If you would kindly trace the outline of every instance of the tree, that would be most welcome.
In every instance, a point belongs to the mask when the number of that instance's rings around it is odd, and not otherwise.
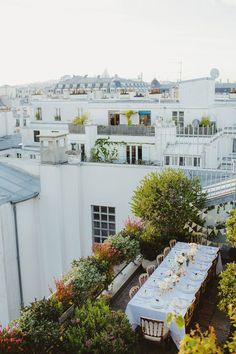
[[[202,116],[199,126],[202,127],[207,127],[207,126],[211,127],[212,125],[212,123],[209,116]]]
[[[227,236],[228,240],[232,243],[235,248],[236,246],[236,208],[232,210],[231,209],[230,216],[226,222],[227,230]]]
[[[199,224],[201,221],[198,215],[198,209],[202,209],[204,206],[206,198],[206,194],[202,192],[202,189],[198,178],[194,177],[190,180],[185,175],[182,171],[174,169],[167,169],[160,173],[153,172],[144,177],[140,184],[134,192],[131,204],[131,210],[136,216],[141,217],[143,221],[147,222],[155,227],[158,233],[162,236],[172,236],[180,237],[184,235],[185,231],[183,230],[185,223],[191,220]]]

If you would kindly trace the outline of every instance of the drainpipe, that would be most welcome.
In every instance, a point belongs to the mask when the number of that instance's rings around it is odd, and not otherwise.
[[[20,305],[22,309],[24,305],[23,296],[22,278],[21,269],[20,255],[19,248],[19,242],[18,231],[17,220],[16,205],[17,204],[12,202],[14,219],[15,229],[15,236],[16,246],[17,264],[18,276],[19,282],[20,300]]]

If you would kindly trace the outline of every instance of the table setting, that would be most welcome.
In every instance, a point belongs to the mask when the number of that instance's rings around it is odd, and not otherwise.
[[[193,243],[177,242],[163,261],[156,269],[139,290],[129,302],[126,309],[126,314],[133,327],[140,325],[140,316],[164,321],[166,324],[166,315],[171,312],[184,316],[188,308],[195,299],[195,295],[200,288],[208,273],[215,258],[218,257],[217,270],[218,273],[222,268],[220,256],[218,255],[219,248],[200,245]],[[185,327],[178,327],[174,321],[170,326],[171,335],[177,347],[179,347],[179,343],[185,334]]]

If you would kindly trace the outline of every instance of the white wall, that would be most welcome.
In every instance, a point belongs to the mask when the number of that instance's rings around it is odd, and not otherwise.
[[[0,136],[11,135],[13,134],[15,125],[15,120],[13,117],[12,111],[0,111]]]
[[[188,107],[207,107],[214,103],[215,91],[215,83],[214,79],[210,78],[202,78],[200,79],[196,79],[185,81],[179,82],[179,97],[181,105]]]
[[[0,322],[5,326],[11,320],[19,316],[20,301],[19,288],[19,281],[17,268],[16,249],[15,232],[15,228],[13,212],[12,206],[10,203],[6,203],[0,206]]]

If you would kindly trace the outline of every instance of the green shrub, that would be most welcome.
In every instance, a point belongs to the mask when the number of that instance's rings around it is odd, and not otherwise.
[[[75,313],[75,317],[70,322],[70,324],[66,330],[64,336],[65,349],[66,353],[95,354],[111,354],[109,353],[118,354],[130,354],[134,353],[135,335],[128,320],[122,311],[115,312],[111,311],[108,305],[102,300],[98,300],[94,302],[88,301],[80,308],[76,308]]]
[[[116,234],[116,235],[108,237],[108,239],[113,247],[119,251],[120,255],[120,263],[124,262],[124,261],[128,263],[129,262],[134,261],[140,253],[139,243],[136,239],[132,239],[129,235],[124,237],[122,233],[121,233]]]
[[[60,343],[60,337],[61,335],[58,320],[61,314],[61,311],[57,304],[54,300],[49,300],[45,299],[31,303],[31,305],[26,307],[22,310],[21,315],[18,321],[19,328],[25,335],[25,339],[26,347],[25,352],[33,354],[50,353],[54,353],[56,349]]]
[[[234,208],[234,209],[230,211],[230,217],[228,218],[226,222],[227,232],[227,237],[230,242],[231,242],[234,247],[236,247],[236,208]]]
[[[220,278],[218,289],[219,289],[219,294],[221,298],[220,302],[219,303],[219,308],[224,311],[227,312],[230,305],[235,311],[236,309],[236,263],[228,263],[225,270],[221,272],[219,276]]]
[[[185,223],[191,220],[199,224],[203,223],[198,214],[198,209],[202,209],[204,207],[206,199],[206,194],[202,192],[202,189],[198,178],[193,177],[190,181],[182,171],[174,169],[167,169],[160,173],[152,172],[145,177],[134,192],[132,199],[131,208],[134,214],[139,217],[145,222],[150,222],[155,228],[157,233],[162,236],[169,235],[173,238],[183,237],[187,233],[183,230]]]

